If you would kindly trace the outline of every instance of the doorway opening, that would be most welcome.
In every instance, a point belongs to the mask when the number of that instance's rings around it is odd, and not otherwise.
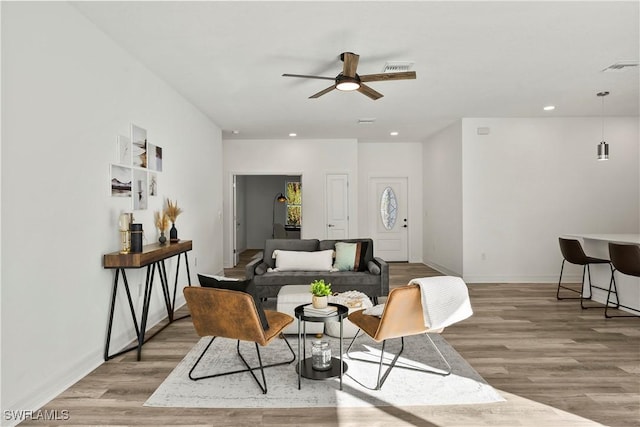
[[[233,202],[234,212],[233,234],[232,241],[234,246],[233,251],[234,255],[233,260],[234,266],[238,264],[240,254],[247,250],[263,250],[266,239],[277,238],[300,239],[302,230],[302,175],[234,175]]]

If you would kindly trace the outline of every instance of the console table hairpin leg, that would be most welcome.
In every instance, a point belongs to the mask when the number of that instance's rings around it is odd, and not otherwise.
[[[175,303],[178,281],[178,273],[180,266],[180,256],[178,256],[177,260],[176,273],[173,294],[173,298],[171,306],[172,307],[171,312],[171,319],[173,316],[173,308],[175,308]],[[185,262],[188,280],[188,285],[191,286],[191,279],[188,260],[187,256],[187,252],[184,252]],[[181,320],[190,317],[190,314],[187,314],[175,320]],[[164,269],[164,260],[163,262],[163,271]],[[166,277],[166,269],[165,271],[165,279]],[[168,285],[167,288],[168,291]]]
[[[146,263],[147,268],[141,320],[139,326],[128,282],[125,271],[125,267],[116,267],[113,284],[111,299],[108,328],[105,346],[104,359],[106,361],[125,353],[137,349],[137,360],[141,360],[141,355],[142,345],[153,337],[174,321],[188,317],[189,315],[184,316],[178,319],[173,318],[175,307],[175,301],[178,283],[180,260],[180,255],[184,254],[187,271],[188,285],[191,286],[191,281],[187,254],[187,250],[191,250],[191,242],[189,241],[188,249],[174,254],[169,255],[158,260]],[[110,342],[112,331],[114,313],[120,274],[122,274],[123,281],[128,303],[137,339],[137,343],[114,354],[109,354]],[[160,277],[162,291],[169,321],[153,334],[145,338],[147,320],[156,268]],[[176,275],[174,284],[173,297],[171,297],[164,259],[177,255]],[[145,265],[132,265],[126,267],[135,268],[139,268]],[[115,268],[109,265],[105,262],[105,268]]]

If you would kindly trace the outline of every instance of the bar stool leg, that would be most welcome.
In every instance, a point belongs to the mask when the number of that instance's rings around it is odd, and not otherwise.
[[[558,285],[557,292],[556,294],[557,300],[563,300],[568,299],[566,300],[577,299],[582,299],[582,288],[579,290],[574,289],[564,286],[561,285],[562,278],[564,266],[566,260],[564,258],[561,265],[561,270]],[[560,297],[560,288],[568,290],[572,292],[579,293],[581,297]],[[582,286],[584,286],[584,268],[583,271],[583,275]]]

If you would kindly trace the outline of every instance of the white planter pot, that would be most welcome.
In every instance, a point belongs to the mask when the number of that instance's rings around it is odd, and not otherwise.
[[[328,297],[326,296],[321,296],[323,297],[313,295],[312,298],[312,304],[314,308],[323,309],[321,308],[326,308],[328,305]]]

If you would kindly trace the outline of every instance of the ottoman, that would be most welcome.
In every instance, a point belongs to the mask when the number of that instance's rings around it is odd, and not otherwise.
[[[277,306],[276,311],[291,315],[296,320],[282,331],[286,334],[298,334],[298,322],[295,318],[294,310],[298,306],[304,304],[310,304],[312,301],[312,295],[310,291],[310,285],[286,285],[281,288],[277,296]],[[311,334],[324,333],[324,323],[314,322],[306,322],[306,333]]]
[[[371,301],[367,295],[358,291],[347,291],[329,297],[329,302],[341,304],[348,307],[348,313],[355,311],[372,307],[373,305]],[[347,319],[343,320],[343,338],[354,338],[359,328]],[[339,323],[337,322],[326,323],[325,333],[330,336],[335,337],[339,337],[340,335]]]

